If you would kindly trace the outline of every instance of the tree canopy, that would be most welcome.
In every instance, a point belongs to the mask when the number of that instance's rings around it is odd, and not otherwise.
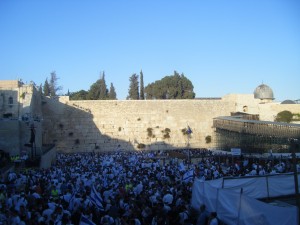
[[[116,100],[117,99],[117,95],[115,89],[113,85],[113,83],[111,83],[110,90],[108,94],[109,99],[112,100]]]
[[[129,79],[130,82],[130,86],[129,87],[127,99],[138,100],[139,98],[139,83],[138,79],[139,77],[138,75],[134,73]]]
[[[275,121],[278,122],[283,122],[290,123],[292,121],[293,115],[290,111],[284,110],[286,111],[282,111],[277,114]]]
[[[193,90],[193,88],[194,88],[192,83],[189,79],[185,77],[183,73],[180,76],[178,72],[174,71],[174,75],[168,76],[166,76],[160,80],[156,81],[153,83],[151,83],[145,87],[145,93],[146,99],[193,99],[195,98],[195,94]]]
[[[43,95],[46,96],[50,96],[50,88],[49,83],[47,77],[44,83],[43,90]]]
[[[143,73],[141,69],[140,74],[140,99],[143,100],[145,99],[144,92],[144,88]]]
[[[87,100],[88,98],[88,92],[84,90],[79,90],[81,91],[71,93],[69,96],[70,100]]]
[[[114,100],[118,99],[116,97],[117,95],[112,82],[111,84],[109,92],[106,85],[105,77],[105,73],[103,72],[102,71],[101,78],[91,85],[89,91],[81,90],[77,92],[72,92],[70,95],[70,100],[105,100],[109,99]]]
[[[105,80],[105,75],[103,71],[101,78],[96,81],[96,82],[92,84],[88,92],[87,99],[90,100],[103,100],[108,99],[108,92]]]
[[[52,73],[51,71],[49,84],[50,92],[51,96],[56,96],[58,91],[62,90],[62,87],[60,86],[58,86],[57,81],[59,78],[57,76],[55,71],[53,71]]]

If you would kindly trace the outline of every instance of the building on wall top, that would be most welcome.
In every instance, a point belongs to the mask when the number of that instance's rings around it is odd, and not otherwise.
[[[270,102],[274,100],[274,96],[273,91],[268,85],[262,84],[260,85],[255,89],[254,93],[254,97],[255,99],[259,99],[264,102]]]
[[[282,104],[296,104],[296,102],[292,100],[284,100],[284,101],[280,103]]]

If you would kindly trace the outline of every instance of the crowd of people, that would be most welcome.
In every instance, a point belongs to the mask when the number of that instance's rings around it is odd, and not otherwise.
[[[246,158],[235,159],[221,155],[215,155],[208,151],[203,151],[200,158],[195,159],[191,157],[197,155],[197,151],[183,150],[177,152],[190,157],[181,159],[174,157],[170,157],[170,152],[164,151],[148,152],[129,152],[121,151],[106,153],[78,153],[68,154],[58,153],[55,163],[50,169],[29,169],[18,172],[11,172],[1,180],[0,189],[0,224],[37,224],[46,225],[79,224],[140,225],[181,224],[214,225],[219,223],[216,212],[206,212],[204,204],[198,209],[193,209],[190,204],[193,182],[195,178],[206,180],[215,179],[226,176],[252,176],[276,173],[290,172],[292,167],[289,160],[273,160],[257,161]]]

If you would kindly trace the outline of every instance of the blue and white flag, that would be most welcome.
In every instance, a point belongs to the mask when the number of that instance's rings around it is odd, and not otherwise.
[[[86,216],[82,215],[81,216],[81,217],[79,225],[96,225],[93,221],[89,220]]]
[[[104,211],[104,208],[102,202],[103,204],[103,200],[101,196],[96,190],[94,186],[92,186],[90,197],[91,202],[99,209],[102,211]]]
[[[187,134],[191,134],[192,132],[191,127],[190,129],[189,125],[186,131]]]
[[[185,166],[183,162],[182,162],[178,165],[178,169],[180,172],[185,171]]]
[[[184,172],[183,178],[183,182],[187,182],[186,183],[190,181],[194,178],[194,169],[192,169],[190,170],[185,173]]]

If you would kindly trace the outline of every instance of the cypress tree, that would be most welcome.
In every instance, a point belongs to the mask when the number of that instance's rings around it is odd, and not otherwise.
[[[144,88],[143,73],[141,69],[140,74],[140,99],[143,100],[145,99],[144,92]]]

